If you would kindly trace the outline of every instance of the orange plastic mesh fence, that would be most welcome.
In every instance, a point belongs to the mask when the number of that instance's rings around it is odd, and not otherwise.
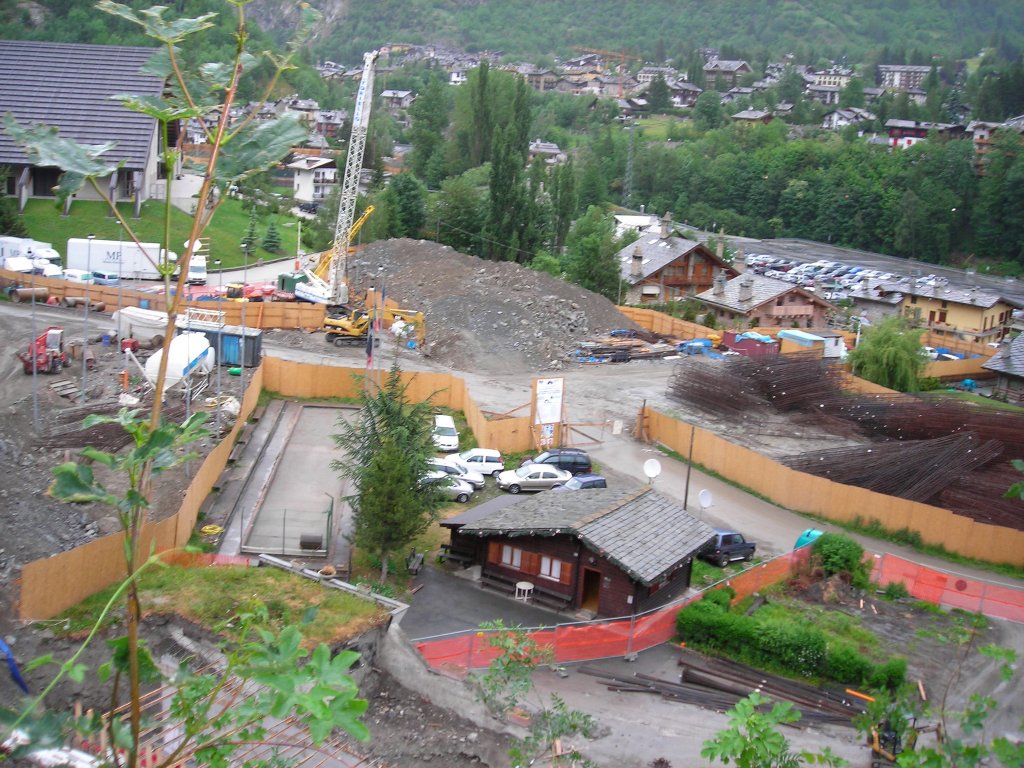
[[[560,625],[553,629],[543,629],[530,632],[538,644],[553,647],[555,661],[568,663],[620,656],[649,649],[676,637],[676,618],[680,609],[700,596],[691,596],[635,617]],[[1024,623],[1024,590],[969,579],[933,570],[892,555],[874,557],[872,580],[881,585],[896,582],[903,582],[912,596],[948,607],[952,607]],[[421,641],[415,645],[429,666],[456,676],[464,676],[467,669],[485,668],[499,653],[490,646],[487,631],[475,630],[464,633]],[[783,580],[807,564],[811,547],[804,547],[755,566],[710,588],[728,585],[735,590],[737,598],[747,597]]]
[[[1024,590],[965,577],[957,574],[941,572],[887,553],[877,559],[874,579],[880,586],[896,582],[902,583],[913,597],[951,608],[958,608],[992,617],[1024,623]]]

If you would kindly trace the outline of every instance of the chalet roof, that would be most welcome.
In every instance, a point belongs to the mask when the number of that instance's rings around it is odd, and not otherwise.
[[[392,99],[396,98],[400,99],[405,98],[411,95],[413,91],[407,90],[400,90],[388,89],[381,92],[380,96],[385,99],[392,98]]]
[[[286,166],[291,169],[305,171],[314,170],[329,166],[333,166],[336,160],[332,157],[298,155]]]
[[[694,556],[714,535],[713,529],[689,514],[676,502],[646,486],[630,486],[625,488],[593,489],[564,493],[543,492],[521,502],[515,503],[462,526],[461,533],[485,537],[494,535],[529,536],[573,535],[590,549],[611,561],[638,582],[648,585]]]
[[[716,58],[711,60],[704,65],[705,72],[728,71],[739,71],[744,68],[749,71],[750,68],[747,62],[742,60],[725,60]]]
[[[749,109],[736,113],[731,116],[732,120],[760,121],[772,116],[772,113],[764,110]]]
[[[61,137],[91,146],[113,141],[117,145],[104,156],[110,162],[124,161],[128,170],[139,170],[146,166],[156,127],[155,119],[129,110],[109,98],[115,94],[158,95],[163,91],[163,79],[139,73],[140,68],[157,52],[155,48],[56,43],[0,40],[0,114],[12,113],[20,123],[49,125],[58,128]],[[29,162],[25,153],[6,132],[0,130],[0,164],[24,165]]]
[[[977,288],[961,288],[950,285],[943,286],[935,285],[926,285],[920,286],[913,282],[907,281],[878,288],[881,293],[898,292],[906,296],[913,296],[988,309],[1000,302],[1015,308],[1023,308],[1024,304],[1016,300],[996,294],[983,291]]]
[[[658,230],[659,224],[655,225],[640,234],[639,239],[620,250],[617,255],[620,263],[620,276],[632,286],[657,273],[674,260],[691,252],[700,247],[703,255],[714,263],[717,267],[731,271],[730,267],[702,243],[673,235],[663,239]],[[638,251],[641,256],[641,269],[638,277],[634,272],[634,256]]]
[[[789,282],[748,273],[726,282],[721,293],[715,294],[715,288],[709,289],[694,297],[704,304],[734,312],[745,313],[790,293],[797,293],[805,297],[810,301],[831,308],[830,303],[801,287]],[[751,299],[740,299],[741,285],[748,280],[751,288]]]
[[[1024,377],[1024,334],[1020,334],[1011,341],[1003,341],[1001,347],[991,359],[982,365],[983,369],[1018,377]]]

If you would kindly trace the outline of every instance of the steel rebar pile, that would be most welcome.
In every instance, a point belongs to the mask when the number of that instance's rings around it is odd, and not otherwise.
[[[915,441],[899,441],[805,453],[787,459],[782,462],[794,469],[846,484],[911,500],[924,502],[932,498],[961,477],[999,458],[1003,451],[1002,443],[993,440],[982,442],[972,433],[959,433],[929,440]]]
[[[1008,498],[1003,497],[1009,487],[1022,479],[1021,474],[1007,461],[1002,461],[958,480],[942,491],[938,503],[956,513],[984,523],[1020,530],[1024,530],[1024,500]]]
[[[788,356],[778,356],[765,360],[745,358],[737,364],[742,376],[749,380],[753,389],[775,409],[783,411],[814,408],[824,401],[832,399],[841,392],[841,370],[814,355],[792,355]]]
[[[731,364],[713,363],[694,357],[681,360],[674,368],[668,384],[668,394],[675,398],[692,404],[709,412],[737,417],[747,410],[760,404],[760,401],[752,391],[746,378],[736,375],[738,369]]]

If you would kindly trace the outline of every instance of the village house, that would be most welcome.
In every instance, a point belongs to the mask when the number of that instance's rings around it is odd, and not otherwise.
[[[934,131],[939,136],[945,138],[963,138],[965,131],[964,126],[952,124],[898,119],[890,119],[884,124],[889,136],[889,145],[894,148],[904,149],[927,139],[928,133]]]
[[[380,96],[381,102],[385,109],[394,112],[408,109],[415,100],[416,95],[413,91],[386,89],[381,92]]]
[[[716,275],[736,276],[738,272],[704,245],[675,235],[670,214],[666,213],[657,227],[652,227],[641,234],[639,239],[619,251],[617,255],[620,265],[620,303],[634,304],[657,303],[686,298],[711,286]]]
[[[902,296],[899,306],[900,313],[916,326],[925,327],[935,335],[975,342],[998,342],[1003,339],[1012,320],[1013,310],[1023,308],[1024,304],[977,288],[964,289],[948,285],[925,285],[919,286],[914,283],[905,283],[883,289],[882,293],[897,292]]]
[[[636,75],[636,79],[638,83],[643,85],[651,83],[660,74],[662,79],[668,82],[679,78],[679,74],[673,67],[665,67],[645,66],[639,70]]]
[[[889,90],[903,91],[919,88],[923,82],[928,76],[931,70],[931,66],[878,64],[877,69],[877,82],[879,86]]]
[[[806,86],[804,90],[805,95],[810,99],[821,103],[827,106],[839,104],[840,90],[838,86],[814,83]]]
[[[752,73],[752,69],[746,61],[738,60],[727,60],[712,58],[703,67],[707,89],[727,90],[736,85],[741,77]]]
[[[839,130],[850,125],[859,125],[872,122],[877,118],[874,114],[864,109],[855,107],[850,107],[846,108],[840,108],[828,113],[823,117],[822,128],[829,130]]]
[[[839,66],[834,66],[824,70],[813,71],[809,73],[813,79],[814,83],[818,85],[837,87],[840,90],[847,87],[854,74],[852,69]]]
[[[158,98],[164,90],[163,78],[139,73],[156,52],[155,48],[0,40],[0,114],[10,114],[23,125],[40,124],[56,127],[61,137],[88,145],[112,144],[103,161],[121,166],[103,184],[114,201],[133,201],[135,217],[140,215],[142,203],[149,199],[162,199],[166,194],[166,180],[160,157],[164,149],[156,118],[127,109],[111,96],[128,93]],[[29,197],[53,197],[61,172],[57,167],[36,167],[7,131],[0,131],[0,165],[10,169],[7,191],[23,211]],[[176,146],[181,128],[179,122],[171,122],[169,143]],[[82,199],[99,199],[87,184],[76,195]],[[73,200],[69,196],[63,212],[68,214]]]
[[[447,555],[479,569],[481,583],[522,599],[570,611],[585,611],[597,617],[627,616],[660,606],[683,593],[690,585],[693,559],[714,536],[714,530],[684,510],[680,504],[645,485],[562,493],[544,492],[528,498],[510,495],[499,497],[440,523],[452,533]]]
[[[559,148],[557,144],[550,142],[545,142],[537,139],[530,142],[528,149],[528,164],[532,164],[535,159],[542,158],[545,164],[552,165],[566,161],[566,154]]]
[[[697,295],[696,299],[709,309],[714,315],[718,326],[724,328],[748,328],[763,327],[808,328],[825,326],[828,314],[836,309],[834,305],[802,287],[780,280],[747,273],[742,276],[727,281],[724,274],[716,277],[712,288]]]
[[[1013,403],[1024,403],[1024,334],[1020,334],[1011,340],[1005,338],[996,353],[991,359],[982,365],[983,368],[996,374],[996,382],[993,388],[992,396],[997,399]]]
[[[689,82],[679,80],[675,80],[667,83],[669,90],[671,100],[674,107],[679,108],[684,108],[691,107],[695,104],[698,97],[703,93],[703,89]]]
[[[302,202],[322,202],[337,184],[337,168],[335,158],[328,156],[319,156],[297,155],[285,167],[293,172],[293,192],[295,200]]]
[[[752,109],[747,109],[732,115],[731,118],[734,122],[748,124],[766,124],[775,119],[771,111]]]

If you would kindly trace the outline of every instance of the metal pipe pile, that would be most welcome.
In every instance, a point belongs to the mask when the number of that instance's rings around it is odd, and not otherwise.
[[[936,496],[955,481],[999,458],[1003,452],[1003,445],[996,440],[982,441],[973,433],[961,432],[929,440],[911,441],[895,441],[805,453],[782,460],[786,466],[838,482],[911,500],[924,502]]]
[[[802,713],[801,722],[828,723],[850,725],[853,718],[864,711],[861,700],[847,694],[818,688],[814,686],[774,675],[734,662],[711,658],[683,648],[679,664],[681,670],[679,683],[646,675],[622,676],[590,666],[582,666],[579,672],[602,679],[610,690],[625,692],[643,692],[656,693],[667,698],[718,711],[726,711],[755,690],[773,699],[792,702]]]

